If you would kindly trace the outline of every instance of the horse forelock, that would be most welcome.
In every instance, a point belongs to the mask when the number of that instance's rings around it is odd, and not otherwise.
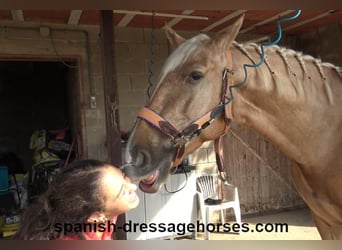
[[[338,73],[341,78],[342,78],[342,68],[341,67],[337,67],[339,68],[336,68],[336,72]]]
[[[160,78],[158,85],[162,82],[166,75],[174,70],[180,65],[184,62],[195,53],[196,50],[202,45],[204,41],[206,41],[210,40],[209,36],[208,36],[204,34],[200,34],[184,42],[176,49],[172,52],[166,61],[161,71]]]

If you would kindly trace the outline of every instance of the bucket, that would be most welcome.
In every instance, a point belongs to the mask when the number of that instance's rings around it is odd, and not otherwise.
[[[6,166],[0,166],[0,195],[4,195],[8,194],[9,185],[8,172],[8,167]]]

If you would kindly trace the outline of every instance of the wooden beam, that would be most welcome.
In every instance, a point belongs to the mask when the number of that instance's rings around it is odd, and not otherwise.
[[[68,24],[76,25],[78,24],[83,11],[84,10],[72,10],[69,17],[68,22]]]
[[[276,15],[264,20],[254,24],[254,25],[239,31],[241,32],[238,33],[246,33],[254,29],[259,26],[261,26],[268,23],[278,19],[281,17],[285,16],[293,12],[295,10],[287,10],[285,11],[280,13]]]
[[[114,39],[113,14],[112,10],[104,10],[100,12],[100,24],[101,44],[101,48],[103,71],[104,89],[105,111],[106,119],[107,141],[108,159],[107,161],[117,167],[121,166],[122,163],[121,158],[121,141],[120,137],[119,114],[119,107],[118,92],[115,62]]]
[[[126,27],[129,22],[136,16],[136,14],[132,14],[128,13],[130,14],[126,14],[120,21],[117,26],[120,27]]]
[[[211,30],[219,25],[228,21],[246,12],[248,10],[237,10],[227,16],[212,24],[203,29],[202,31],[206,31],[207,32]]]
[[[174,18],[168,22],[168,26],[171,27],[178,23],[182,20],[185,19],[180,17],[176,17]],[[189,15],[193,13],[195,11],[193,10],[184,10],[182,13],[182,15]]]
[[[187,19],[204,20],[208,20],[208,17],[200,16],[196,16],[180,14],[172,14],[168,13],[154,12],[155,17],[156,16],[163,17],[173,17],[173,18],[177,17]],[[142,15],[146,15],[150,16],[153,15],[153,12],[134,11],[126,10],[113,10],[114,13],[129,14]]]
[[[121,142],[120,137],[119,114],[119,109],[118,90],[115,63],[114,36],[113,13],[111,10],[102,10],[100,13],[100,25],[102,62],[103,64],[104,94],[106,121],[106,129],[107,133],[106,137],[108,154],[108,158],[107,162],[111,163],[113,166],[120,167],[122,163],[121,156]],[[116,230],[114,235],[115,239],[126,240],[127,238],[126,233],[122,230]],[[125,214],[120,214],[117,221],[118,229],[126,222]]]
[[[11,10],[11,12],[12,20],[17,21],[24,21],[24,17],[23,10]]]
[[[270,42],[271,40],[270,41],[270,36],[261,36],[263,37],[259,37],[246,41],[243,42],[246,43],[259,43],[267,41]]]
[[[312,18],[307,19],[301,22],[298,22],[295,24],[285,28],[282,30],[285,31],[290,30],[304,25],[308,23],[312,22],[319,19],[323,18],[332,14],[336,11],[334,10],[330,10],[322,14],[316,16]]]
[[[115,63],[115,54],[114,37],[113,12],[112,10],[100,10],[100,25],[101,45],[101,49],[103,70],[104,92],[105,111],[106,123],[106,142],[108,153],[108,157],[107,162],[111,163],[113,166],[120,167],[122,163],[121,154],[121,144],[119,120],[119,107],[117,79]],[[122,230],[116,230],[114,235],[115,239],[127,240],[126,233]],[[121,214],[118,219],[116,224],[120,227],[126,222],[125,214]]]

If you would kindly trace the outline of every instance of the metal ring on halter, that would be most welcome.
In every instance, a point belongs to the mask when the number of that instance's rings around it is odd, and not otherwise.
[[[174,146],[178,146],[186,144],[189,140],[186,139],[184,135],[180,135],[182,136],[173,139],[172,142]]]

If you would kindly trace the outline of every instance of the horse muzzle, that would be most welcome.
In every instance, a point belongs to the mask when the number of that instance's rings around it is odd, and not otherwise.
[[[127,157],[127,151],[126,154],[126,159],[130,159],[130,163],[126,163],[120,168],[125,174],[128,177],[134,182],[139,182],[139,187],[143,192],[150,193],[154,193],[158,191],[163,184],[164,184],[170,173],[170,169],[174,155],[169,153],[168,154],[162,153],[151,155],[148,150],[139,149],[141,150],[135,150],[135,155]]]

